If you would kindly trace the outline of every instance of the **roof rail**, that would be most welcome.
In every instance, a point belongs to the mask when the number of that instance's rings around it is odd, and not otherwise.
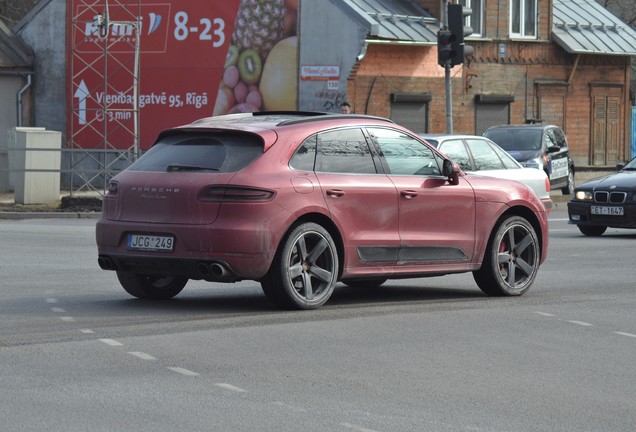
[[[354,119],[375,120],[384,121],[390,123],[395,123],[393,120],[383,117],[360,114],[351,114],[329,113],[321,113],[325,116],[315,116],[298,119],[293,119],[281,121],[278,125],[280,126],[287,125],[291,125],[315,121],[321,121],[327,119],[331,120],[338,119]]]

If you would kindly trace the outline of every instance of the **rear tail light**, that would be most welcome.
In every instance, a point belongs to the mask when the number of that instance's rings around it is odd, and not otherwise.
[[[546,177],[545,182],[545,186],[546,192],[550,192],[551,188],[550,190],[550,182],[549,178]]]
[[[113,196],[118,194],[118,182],[114,181],[110,181],[106,189],[106,194],[110,196]]]
[[[271,190],[256,188],[236,186],[208,186],[199,193],[198,198],[200,201],[211,202],[264,202],[272,200],[276,194],[276,192]]]

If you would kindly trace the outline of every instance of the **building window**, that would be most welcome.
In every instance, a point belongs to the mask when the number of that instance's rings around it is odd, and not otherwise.
[[[459,3],[463,6],[470,8],[472,11],[471,15],[466,18],[465,25],[472,28],[472,32],[471,36],[483,36],[482,30],[483,28],[483,0],[460,0]]]
[[[536,38],[537,34],[536,24],[537,22],[537,0],[511,0],[510,23],[510,31],[511,37],[532,38]]]

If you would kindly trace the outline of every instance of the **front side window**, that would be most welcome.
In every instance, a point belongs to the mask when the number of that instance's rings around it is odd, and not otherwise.
[[[483,36],[482,32],[483,24],[483,0],[460,0],[459,3],[463,6],[470,8],[472,12],[470,16],[466,17],[465,25],[472,28],[472,32],[471,36]]]
[[[554,134],[552,130],[548,129],[545,134],[546,147],[548,148],[553,146],[557,146],[557,143]]]
[[[380,128],[368,128],[369,133],[377,143],[392,175],[441,175],[434,152],[427,145],[399,130]]]
[[[343,129],[318,134],[317,139],[317,147],[316,172],[335,173],[368,174],[376,174],[376,170],[372,155],[365,137],[360,129]]]
[[[564,133],[561,129],[555,129],[557,128],[553,129],[557,145],[562,148],[567,146],[566,145],[566,139]]]
[[[537,0],[511,0],[510,21],[510,31],[511,37],[524,38],[536,38],[537,34],[536,24],[537,10]]]

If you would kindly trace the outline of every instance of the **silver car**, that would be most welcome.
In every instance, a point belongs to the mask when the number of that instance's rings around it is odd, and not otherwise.
[[[463,171],[467,173],[472,173],[499,178],[510,179],[523,183],[530,187],[541,200],[547,209],[551,209],[553,204],[550,195],[550,180],[544,171],[531,168],[525,168],[510,155],[493,142],[487,138],[479,136],[453,134],[449,135],[437,134],[420,134],[419,136],[457,162]]]

